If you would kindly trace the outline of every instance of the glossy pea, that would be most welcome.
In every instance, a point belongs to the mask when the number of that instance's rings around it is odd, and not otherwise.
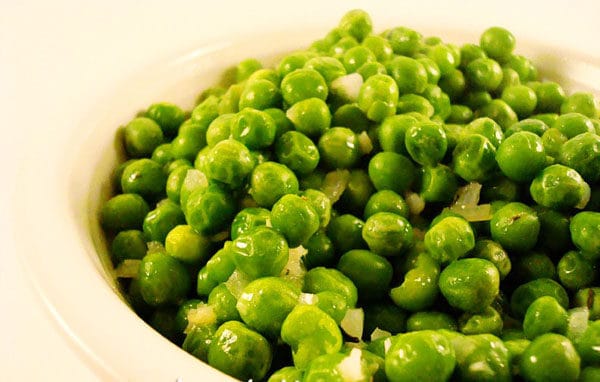
[[[434,166],[445,156],[447,147],[447,141],[445,132],[439,124],[433,123],[421,123],[408,128],[405,135],[405,142],[406,150],[414,161],[424,166]]]
[[[332,210],[331,201],[328,196],[324,193],[318,190],[312,189],[306,189],[299,194],[304,199],[311,205],[318,216],[320,224],[320,228],[323,228],[327,227],[331,219],[331,212]]]
[[[115,196],[110,199],[102,206],[101,213],[101,222],[102,226],[106,231],[115,232],[133,229],[141,229],[145,217],[149,210],[147,202],[140,196],[136,194],[124,193]]]
[[[414,234],[411,224],[403,217],[393,213],[387,212],[378,212],[368,218],[362,230],[362,237],[373,252],[383,256],[397,256],[408,249],[413,244]]]
[[[129,157],[136,158],[149,157],[158,146],[163,143],[163,133],[159,125],[153,119],[142,117],[138,117],[129,122],[124,129],[124,147]]]
[[[406,323],[407,328],[407,332],[415,332],[425,330],[449,330],[456,331],[458,327],[455,319],[449,314],[437,311],[420,311],[409,316]]]
[[[535,177],[530,186],[530,193],[533,199],[539,204],[545,207],[561,210],[569,208],[584,208],[588,201],[590,196],[590,187],[577,171],[563,165],[555,164],[545,168]]]
[[[370,77],[363,83],[359,91],[357,102],[360,108],[370,120],[380,122],[386,118],[395,114],[399,96],[399,89],[394,77],[383,74],[378,74]]]
[[[392,278],[393,271],[392,266],[385,258],[366,250],[351,250],[343,255],[338,262],[337,269],[351,279],[357,288],[359,297],[363,300],[369,300],[378,299],[385,296]]]
[[[475,236],[471,227],[467,221],[461,218],[455,217],[446,217],[433,226],[426,232],[424,241],[425,246],[432,258],[441,263],[449,262],[465,256],[475,245]]]
[[[353,131],[347,128],[339,127],[334,127],[326,131],[320,138],[318,142],[318,147],[321,160],[324,164],[331,168],[350,168],[355,166],[358,162],[361,155],[359,148],[358,137]]]
[[[185,208],[185,215],[187,223],[195,230],[200,233],[205,235],[209,235],[217,233],[227,228],[235,214],[235,204],[230,194],[217,185],[210,185],[205,190],[201,189],[197,189],[191,193],[187,200]]]
[[[397,56],[386,63],[386,68],[388,73],[395,82],[397,86],[397,92],[400,94],[418,94],[424,91],[428,80],[427,72],[421,63],[413,58],[402,56]]]
[[[393,191],[389,190],[382,190],[371,195],[365,206],[364,213],[365,220],[366,219],[378,212],[389,212],[394,213],[407,219],[409,215],[409,208],[404,198]]]
[[[155,241],[164,243],[168,233],[178,225],[182,225],[185,224],[185,217],[179,206],[167,198],[158,204],[156,208],[148,213],[144,219],[143,226],[143,231],[147,241]]]
[[[238,212],[234,218],[231,225],[231,239],[233,240],[247,232],[251,229],[258,226],[266,226],[270,220],[270,211],[266,209],[257,207],[248,207],[250,208],[245,208]]]
[[[526,312],[523,322],[523,330],[527,338],[531,340],[545,333],[554,332],[554,333],[565,334],[567,327],[567,312],[558,302],[554,297],[548,296],[542,296],[531,303]]]
[[[320,227],[319,216],[312,205],[306,200],[296,195],[287,194],[280,198],[273,206],[271,212],[271,221],[274,229],[282,233],[291,248],[295,247],[301,244],[310,238]]]
[[[378,128],[377,135],[382,151],[395,152],[401,154],[407,154],[405,143],[405,138],[406,132],[410,127],[415,126],[419,123],[418,120],[411,116],[405,115],[395,115],[385,119]]]
[[[431,307],[434,303],[438,295],[438,281],[440,268],[436,261],[427,253],[418,253],[414,262],[411,261],[402,283],[396,287],[390,290],[390,296],[392,300],[397,306],[410,311],[419,311]]]
[[[499,312],[491,307],[486,307],[481,313],[464,313],[459,319],[458,326],[460,332],[467,335],[484,334],[492,334],[497,336],[501,334],[503,326],[503,321]]]
[[[126,231],[121,231],[116,235],[111,244],[111,248],[110,252],[115,265],[126,259],[141,259],[146,255],[147,249],[145,238],[142,231],[138,230],[124,230]]]
[[[191,281],[187,270],[178,260],[161,252],[149,253],[143,258],[138,271],[138,277],[141,295],[146,303],[152,306],[157,306],[167,304],[178,304],[185,298],[191,286]]]
[[[416,172],[414,164],[407,158],[403,155],[392,152],[380,152],[371,158],[368,167],[368,172],[374,187],[378,190],[391,190],[397,193],[402,193],[408,189],[412,184],[416,176]]]
[[[269,208],[284,195],[297,193],[299,189],[298,180],[294,172],[284,165],[279,163],[268,161],[257,166],[253,169],[250,179],[250,189],[249,193],[259,206]]]
[[[316,267],[307,272],[305,276],[305,281],[303,289],[304,292],[316,294],[327,291],[333,292],[337,293],[343,297],[349,307],[355,307],[358,298],[358,294],[356,286],[351,279],[338,270],[324,267]]]
[[[586,260],[584,256],[579,251],[569,251],[562,256],[557,265],[557,271],[558,277],[562,285],[571,290],[577,290],[589,286],[595,280],[596,272],[593,264]]]
[[[566,98],[561,105],[560,110],[561,114],[573,113],[574,112],[582,114],[590,118],[598,118],[598,113],[596,103],[593,94],[586,92],[575,92]]]
[[[487,138],[482,135],[476,134],[471,134],[459,141],[454,149],[452,156],[452,167],[455,173],[465,180],[470,181],[483,181],[489,178],[497,165],[495,160],[496,150],[491,142]]]
[[[494,241],[486,239],[477,240],[471,256],[488,260],[494,264],[498,270],[501,279],[504,279],[508,275],[512,268],[511,261],[507,252],[502,247],[502,246]]]
[[[490,222],[490,227],[492,238],[508,250],[523,252],[532,249],[536,244],[540,228],[540,223],[536,213],[533,209],[522,203],[518,202],[513,202],[506,205],[499,210],[495,212]]]
[[[600,180],[600,136],[594,133],[587,132],[578,135],[570,139],[561,146],[558,158],[559,163],[574,169],[589,183],[592,184]]]
[[[522,374],[526,380],[538,382],[545,381],[575,381],[579,378],[581,360],[572,343],[565,337],[561,335],[553,333],[547,333],[536,338],[525,350],[521,356],[520,368]]]
[[[298,101],[289,108],[286,113],[287,118],[292,122],[296,130],[310,137],[316,138],[325,133],[329,128],[331,124],[331,113],[326,103],[322,99],[313,97]]]
[[[184,263],[195,264],[203,263],[207,260],[211,253],[211,243],[209,239],[197,233],[188,225],[178,225],[170,230],[165,239],[165,247],[167,254],[176,258]]]
[[[569,304],[569,299],[566,291],[560,284],[553,280],[546,278],[541,278],[539,279],[533,280],[519,286],[512,294],[510,301],[511,310],[516,317],[519,318],[524,316],[529,306],[539,297],[548,296],[554,297],[563,308],[568,308]]]
[[[336,252],[344,253],[352,249],[364,249],[368,247],[362,236],[362,232],[365,222],[354,215],[348,214],[344,214],[333,218],[327,228],[327,236],[330,238],[334,245]]]
[[[233,241],[231,248],[233,260],[238,269],[239,269],[253,278],[257,278],[265,276],[277,276],[281,271],[287,262],[288,258],[288,246],[283,236],[273,229],[268,227],[258,226],[250,230]]]
[[[592,258],[597,258],[600,251],[600,212],[586,211],[578,213],[571,218],[569,228],[572,241],[581,251],[592,254]]]
[[[143,158],[135,161],[129,164],[125,168],[121,177],[121,188],[124,193],[135,193],[140,195],[147,200],[154,200],[164,194],[165,190],[166,176],[161,168],[160,164],[149,159]]]
[[[323,100],[327,98],[328,92],[328,88],[324,78],[320,73],[315,70],[309,69],[298,69],[284,76],[281,83],[281,92],[284,100],[287,104],[292,105],[307,98],[317,98]]]

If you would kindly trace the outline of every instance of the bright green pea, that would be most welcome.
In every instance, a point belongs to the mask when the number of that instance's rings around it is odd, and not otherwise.
[[[436,63],[440,70],[442,76],[443,76],[449,73],[460,65],[460,55],[456,55],[453,47],[447,44],[437,44],[428,49],[426,53],[428,57],[432,59]]]
[[[399,95],[398,85],[394,78],[383,74],[378,74],[370,77],[363,83],[360,89],[357,102],[360,108],[370,120],[380,122],[386,118],[395,114]]]
[[[152,306],[157,306],[167,304],[176,304],[181,302],[187,294],[191,286],[191,281],[187,270],[178,260],[161,252],[149,253],[142,259],[138,273],[139,286],[141,294],[145,302]]]
[[[575,346],[578,353],[581,357],[581,360],[586,364],[600,366],[600,348],[597,346],[600,342],[600,319],[590,323],[587,328],[578,341],[576,341]]]
[[[522,131],[513,134],[504,141],[498,148],[496,155],[496,160],[501,170],[508,178],[517,182],[530,182],[540,171],[546,167],[546,155],[543,144],[542,139],[534,134],[526,131]]]
[[[594,183],[600,180],[600,136],[590,132],[586,132],[571,138],[561,146],[558,159],[559,163],[574,169],[589,183]]]
[[[135,193],[140,195],[146,199],[152,200],[161,197],[165,192],[166,177],[160,164],[149,159],[143,159],[139,159],[129,164],[125,168],[121,177],[121,188],[124,193]]]
[[[315,306],[305,305],[297,305],[286,318],[283,323],[281,330],[281,337],[284,342],[291,346],[294,365],[298,368],[303,369],[307,367],[311,361],[321,355],[337,353],[342,348],[342,336],[339,328],[336,323],[331,317]]]
[[[451,263],[441,272],[439,280],[439,287],[442,294],[446,299],[450,305],[463,311],[475,313],[480,312],[490,305],[499,293],[499,274],[497,268],[490,262],[486,260],[477,258],[467,258],[458,260]]]
[[[303,382],[304,371],[300,370],[293,366],[288,366],[280,369],[274,372],[269,378],[267,382]]]
[[[165,247],[167,254],[174,257],[184,263],[201,263],[206,260],[210,254],[211,244],[207,238],[197,233],[188,225],[178,225],[169,231],[165,240]]]
[[[278,84],[274,84],[273,82],[266,79],[257,79],[250,81],[249,80],[240,95],[238,107],[240,111],[247,107],[259,110],[263,110],[268,108],[281,106],[281,95],[279,91]]]
[[[508,129],[509,127],[518,122],[518,118],[516,114],[512,109],[507,103],[500,99],[494,99],[487,104],[479,108],[476,113],[476,116],[481,117],[488,117],[496,121],[502,128],[504,130]]]
[[[357,9],[346,12],[338,24],[339,32],[343,35],[349,35],[355,38],[356,40],[361,41],[373,31],[373,27],[371,18],[368,13],[363,10]]]
[[[385,119],[378,128],[377,133],[378,138],[382,151],[395,152],[401,154],[407,154],[405,143],[405,136],[406,132],[410,127],[418,124],[419,122],[416,118],[406,115],[395,115]]]
[[[387,71],[396,84],[399,94],[418,94],[424,91],[428,81],[427,72],[421,63],[413,58],[402,56],[396,56],[385,64]]]
[[[371,158],[368,168],[369,175],[373,184],[378,191],[385,190],[391,190],[397,193],[402,193],[410,188],[416,176],[416,172],[415,167],[411,161],[403,155],[392,152],[380,152]]]
[[[221,283],[213,288],[208,297],[208,304],[212,309],[216,317],[217,324],[233,320],[240,321],[240,316],[236,308],[236,299],[229,290],[225,283]]]
[[[409,265],[403,281],[400,285],[390,290],[390,296],[394,304],[404,309],[414,312],[429,308],[433,305],[438,295],[438,281],[440,268],[436,261],[428,254],[424,252],[416,255],[415,261],[406,261]]]
[[[600,212],[586,211],[578,213],[572,217],[569,228],[572,241],[581,251],[589,253],[593,255],[592,257],[597,258],[600,253]]]
[[[242,143],[232,139],[228,139],[220,142],[210,149],[207,155],[205,167],[207,176],[211,179],[219,181],[234,187],[238,187],[242,185],[245,179],[253,170],[255,163],[247,147]]]
[[[537,76],[537,69],[533,65],[530,60],[525,57],[526,56],[512,54],[507,61],[503,63],[503,66],[510,69],[514,71],[518,74],[520,82],[532,81],[536,80]]]
[[[447,141],[445,132],[439,124],[435,123],[421,123],[412,126],[406,131],[405,138],[405,142],[406,148],[412,159],[416,162],[424,166],[433,166],[439,162],[445,155],[447,147]]]
[[[361,300],[375,300],[385,296],[392,278],[393,269],[388,260],[372,252],[365,250],[351,250],[343,255],[338,262],[337,269],[347,276],[355,285]]]
[[[101,212],[101,222],[102,226],[106,231],[115,232],[133,229],[141,229],[146,214],[150,211],[148,205],[142,197],[136,194],[125,193],[114,196],[103,205]]]
[[[375,35],[369,35],[364,38],[361,45],[367,48],[375,55],[377,62],[385,62],[390,59],[393,55],[393,49],[391,44],[388,40],[383,37]]]
[[[317,267],[308,271],[305,276],[305,281],[303,289],[304,292],[316,294],[327,291],[336,293],[343,296],[349,308],[356,306],[358,295],[357,289],[353,281],[341,272],[336,269]]]
[[[406,325],[407,327],[406,332],[414,332],[426,330],[441,330],[443,329],[455,331],[457,330],[457,324],[455,319],[450,315],[446,313],[435,311],[421,311],[412,314],[407,320]]]
[[[339,216],[332,218],[327,230],[327,235],[331,240],[337,253],[344,253],[352,249],[364,249],[368,247],[362,236],[362,232],[365,222],[350,214],[344,214]]]
[[[394,213],[407,219],[409,215],[409,209],[405,200],[395,192],[390,190],[381,190],[371,195],[364,209],[364,217],[366,219],[378,212],[389,212]]]
[[[471,134],[479,134],[485,137],[497,148],[502,143],[504,139],[504,135],[502,129],[499,124],[490,118],[484,117],[475,119],[466,125],[464,131]]]
[[[235,270],[235,264],[233,258],[233,254],[231,250],[232,246],[232,241],[227,241],[220,250],[215,253],[207,262],[205,268],[209,277],[219,283],[225,282]]]
[[[533,248],[536,244],[540,228],[540,223],[536,213],[533,209],[522,203],[517,202],[513,202],[507,204],[499,210],[495,212],[490,222],[490,226],[492,238],[506,249],[512,251],[524,252]]]
[[[443,121],[447,119],[451,112],[451,102],[449,96],[439,87],[435,85],[427,85],[422,95],[430,102],[434,109],[434,119],[438,118]]]
[[[253,228],[233,241],[231,249],[234,262],[238,269],[239,269],[253,278],[257,278],[267,276],[277,276],[281,271],[287,262],[288,258],[288,246],[283,236],[273,229],[263,226],[258,226]]]
[[[451,341],[456,353],[457,365],[455,372],[460,381],[498,381],[509,382],[511,379],[511,374],[508,350],[502,341],[497,337],[491,334],[478,334],[476,335],[463,335],[455,336]]]
[[[237,213],[231,224],[231,239],[233,240],[249,231],[251,229],[257,226],[266,226],[268,221],[270,223],[270,211],[263,208],[252,207],[248,208],[245,208]]]
[[[314,299],[317,301],[311,304],[317,307],[334,319],[338,326],[344,318],[349,308],[348,304],[344,296],[336,292],[330,291],[322,291],[314,294]]]
[[[192,110],[191,117],[195,124],[198,124],[204,131],[208,126],[221,112],[222,104],[224,103],[224,99],[228,94],[230,89],[221,97],[223,98],[212,95],[208,97],[199,104]],[[234,92],[236,93],[231,95],[237,97],[235,100],[235,108],[237,108],[239,93],[241,91],[241,87],[239,87],[239,92]],[[222,111],[224,113],[230,111]]]
[[[431,330],[426,330],[398,335],[392,344],[385,357],[385,369],[387,378],[393,382],[421,381],[425,380],[432,381],[445,381],[449,379],[452,374],[456,363],[455,352],[449,340],[443,335]]]
[[[389,41],[394,53],[398,55],[407,56],[411,56],[415,54],[422,44],[422,37],[420,33],[406,27],[396,27],[385,32],[383,36]]]
[[[182,303],[179,307],[176,314],[175,319],[176,328],[179,333],[184,333],[186,330],[189,323],[188,318],[188,314],[191,310],[205,305],[205,303],[198,299],[189,299]]]
[[[549,128],[547,124],[541,120],[530,118],[519,121],[508,128],[505,132],[506,137],[510,136],[517,132],[524,131],[530,132],[537,135],[541,137]]]
[[[433,226],[426,232],[424,241],[425,247],[430,255],[437,261],[441,263],[449,262],[463,257],[475,247],[475,238],[473,230],[467,221],[461,218],[455,217],[446,217]]]
[[[307,61],[318,56],[314,52],[304,51],[299,51],[290,54],[284,57],[277,65],[276,69],[278,74],[280,78],[284,78],[285,76],[298,69],[303,68]]]
[[[559,116],[552,126],[554,128],[556,128],[562,133],[569,139],[583,133],[595,133],[595,130],[593,124],[589,118],[582,114],[578,113],[567,113]]]
[[[550,128],[542,134],[542,142],[545,150],[548,155],[555,158],[559,156],[563,144],[567,142],[568,138],[557,128]]]
[[[344,53],[349,49],[355,47],[359,45],[359,42],[353,37],[349,35],[342,37],[333,44],[330,49],[327,53],[328,54],[338,59],[341,59]]]
[[[538,175],[532,182],[530,188],[530,193],[533,199],[540,205],[551,208],[560,210],[574,207],[582,209],[587,203],[590,196],[590,188],[578,172],[568,167],[559,164],[555,164],[547,167],[542,171]]]
[[[580,373],[580,358],[571,342],[565,337],[561,335],[552,333],[547,333],[535,338],[522,354],[520,364],[521,374],[526,380],[536,382],[547,382],[558,381],[562,382],[573,381],[577,381]]]
[[[452,154],[452,167],[455,173],[466,181],[483,181],[490,177],[491,174],[497,165],[495,158],[496,150],[492,143],[485,137],[479,134],[470,134],[458,142]]]
[[[150,105],[144,114],[144,116],[153,120],[159,125],[164,135],[164,136],[171,137],[177,134],[179,128],[186,118],[186,113],[181,108],[174,104],[166,102],[161,102]]]
[[[253,73],[259,70],[263,67],[261,63],[256,59],[250,58],[242,61],[238,63],[235,69],[235,74],[236,82],[240,83],[248,78]]]
[[[288,119],[292,122],[296,130],[310,137],[319,137],[328,130],[331,124],[331,113],[326,103],[322,99],[316,98],[308,98],[297,102],[289,108],[286,114]]]
[[[481,239],[476,241],[475,247],[471,255],[475,257],[487,260],[493,263],[499,271],[500,278],[503,279],[508,275],[511,270],[511,261],[506,251],[497,243],[491,240]]]
[[[502,80],[496,91],[501,94],[505,91],[504,90],[510,87],[519,86],[521,85],[521,81],[519,75],[516,71],[511,68],[506,67],[502,66]],[[532,92],[528,95],[532,98],[531,96],[535,97],[535,92],[527,86],[527,90],[522,90],[523,93],[527,93]],[[514,95],[520,92],[510,91],[509,94]],[[505,102],[510,103],[506,99]],[[537,97],[536,100],[537,103]]]
[[[217,185],[211,185],[204,189],[197,189],[190,194],[185,205],[185,215],[187,223],[195,230],[204,235],[212,235],[226,229],[235,215],[235,203],[230,194]]]
[[[534,91],[530,88],[524,85],[513,85],[505,88],[502,92],[501,99],[510,106],[521,119],[532,114],[535,109],[537,102],[537,97]]]
[[[294,172],[284,165],[274,162],[265,162],[255,167],[250,178],[250,194],[260,207],[269,208],[284,195],[297,193],[299,189],[298,181]]]
[[[562,285],[571,290],[577,290],[590,285],[595,278],[596,273],[594,267],[594,265],[587,261],[582,254],[576,251],[569,251],[558,261],[557,270],[558,277]]]
[[[344,52],[342,59],[343,64],[348,74],[349,73],[353,73],[357,71],[360,67],[366,63],[376,61],[376,57],[371,50],[366,47],[362,46],[357,46],[351,48]]]
[[[420,182],[420,196],[427,202],[451,202],[458,188],[458,183],[456,177],[451,169],[444,165],[439,164],[434,167],[424,167],[422,171]]]
[[[281,92],[284,100],[287,104],[292,105],[307,98],[318,98],[322,100],[326,100],[328,93],[328,87],[322,75],[315,70],[309,69],[298,69],[284,76],[281,85]]]
[[[378,212],[367,219],[362,231],[362,237],[368,245],[371,250],[377,254],[384,256],[398,256],[412,245],[413,241],[413,232],[412,227],[408,221],[403,217],[393,213],[387,212]]]
[[[347,72],[343,64],[337,59],[332,57],[321,56],[312,58],[305,63],[304,68],[314,70],[320,73],[325,80],[328,85],[330,85],[332,81],[347,74]]]
[[[403,114],[411,112],[415,112],[423,115],[428,118],[432,117],[435,111],[433,105],[424,97],[419,95],[413,94],[405,94],[400,96],[396,107],[396,114]]]
[[[553,332],[561,334],[565,334],[567,327],[567,311],[560,305],[556,299],[550,296],[542,296],[531,303],[526,312],[523,322],[523,329],[526,337],[531,340],[545,333]]]
[[[194,169],[188,169],[186,173],[179,189],[179,203],[185,214],[187,206],[187,201],[189,197],[194,191],[199,190],[206,190],[209,185],[209,181],[206,175],[201,171]]]
[[[163,142],[163,133],[159,125],[152,119],[143,117],[139,117],[134,119],[125,126],[124,131],[124,145],[128,156],[132,158],[150,157],[155,149]]]
[[[483,49],[477,44],[468,43],[461,46],[460,51],[461,60],[460,65],[461,68],[466,68],[469,63],[479,58],[487,58],[487,56]]]
[[[479,313],[464,313],[459,319],[459,328],[460,332],[467,335],[484,334],[492,334],[498,336],[502,332],[503,324],[501,315],[493,307],[488,307]]]
[[[297,195],[288,194],[281,197],[273,206],[271,212],[271,221],[274,229],[282,233],[286,239],[290,247],[294,248],[306,241],[318,230],[320,225],[319,216],[313,207],[310,202]]]
[[[368,129],[370,122],[366,116],[356,103],[342,105],[336,110],[332,117],[332,126],[343,126],[349,128],[355,132],[359,133]]]
[[[488,56],[503,62],[509,58],[516,45],[516,40],[510,31],[501,27],[491,27],[484,31],[480,38],[480,43],[481,47]]]
[[[264,69],[259,69],[253,72],[247,79],[247,83],[257,80],[266,80],[270,82],[279,87],[281,80],[276,70],[272,69],[266,69],[262,68]]]
[[[459,99],[464,93],[466,89],[466,80],[463,72],[457,69],[452,69],[441,77],[437,85],[442,89],[442,91],[448,95],[450,99],[454,101]]]
[[[244,144],[249,149],[260,149],[269,147],[274,141],[277,128],[274,121],[269,114],[255,109],[247,108],[237,113],[231,122],[231,134],[232,138]]]
[[[245,287],[236,305],[242,319],[249,327],[270,338],[275,338],[279,336],[282,324],[286,317],[290,313],[297,303],[301,292],[292,285],[280,278],[276,277],[265,277],[253,281]]]
[[[528,308],[537,298],[545,296],[550,296],[556,299],[563,308],[567,309],[569,305],[569,299],[565,290],[560,284],[553,280],[546,278],[539,278],[521,285],[513,292],[510,301],[511,310],[515,316],[515,317],[520,318],[524,316]]]
[[[300,196],[307,201],[313,208],[317,214],[319,218],[320,224],[320,228],[326,228],[331,220],[331,209],[332,211],[331,200],[324,193],[318,190],[312,189],[308,189],[301,192]]]
[[[271,116],[274,121],[276,126],[276,130],[275,139],[276,140],[283,135],[287,131],[293,130],[293,125],[291,121],[287,118],[286,114],[283,110],[276,108],[269,108],[262,111]]]
[[[143,226],[143,231],[147,241],[155,241],[164,243],[169,232],[178,225],[185,224],[185,218],[180,206],[168,199],[165,199],[158,204],[156,208],[148,213],[144,219]]]
[[[494,91],[501,83],[503,74],[500,66],[497,61],[489,58],[479,58],[469,63],[465,70],[465,74],[468,84],[474,88],[487,91]]]
[[[363,80],[364,81],[371,77],[375,75],[387,75],[387,71],[384,65],[378,62],[367,62],[361,66],[357,69],[356,73],[360,74]]]
[[[217,330],[210,345],[208,355],[208,364],[232,376],[241,380],[260,380],[265,377],[270,367],[272,358],[272,352],[271,347],[265,338],[256,332],[247,328],[245,325],[237,321],[230,321],[222,324]]]
[[[421,55],[423,56],[415,57],[420,64],[424,67],[427,73],[428,79],[428,84],[437,85],[441,78],[441,73],[439,68],[435,61],[425,55]]]
[[[560,110],[560,114],[575,113],[579,113],[584,115],[590,118],[598,118],[598,113],[595,100],[593,94],[584,92],[576,92],[567,97],[566,98],[561,105]]]
[[[320,138],[318,142],[320,157],[323,163],[332,168],[350,168],[355,166],[359,160],[361,155],[359,147],[357,135],[351,129],[340,127],[335,127],[327,130]]]

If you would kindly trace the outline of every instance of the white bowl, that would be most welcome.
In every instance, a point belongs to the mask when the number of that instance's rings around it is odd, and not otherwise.
[[[51,126],[52,134],[30,134],[29,151],[38,154],[26,157],[17,185],[19,209],[15,215],[18,249],[32,281],[52,314],[101,378],[114,380],[207,381],[223,381],[229,378],[200,362],[163,338],[134,314],[121,298],[115,283],[98,219],[99,205],[108,198],[110,190],[110,174],[119,160],[115,131],[148,105],[156,101],[167,100],[189,108],[200,91],[217,82],[224,69],[245,58],[256,57],[267,63],[273,62],[281,53],[305,46],[334,26],[346,7],[339,1],[315,16],[315,28],[298,33],[297,26],[306,25],[306,9],[296,15],[289,11],[270,28],[251,21],[231,35],[224,34],[213,43],[209,42],[141,68],[101,97],[91,99],[86,111],[74,122],[68,114],[63,117],[70,121],[63,126]],[[559,81],[571,90],[590,90],[600,94],[600,53],[598,49],[586,53],[579,47],[558,51],[549,44],[526,43],[517,32],[517,51],[532,58],[545,76]],[[477,41],[483,25],[501,24],[490,17],[477,18],[475,25],[465,28],[465,15],[435,13],[426,18],[414,7],[410,9],[411,20],[390,14],[388,6],[372,5],[369,10],[373,16],[376,30],[404,23],[427,35],[440,35],[447,41],[457,43]],[[502,24],[513,30],[527,30],[528,19],[522,17]],[[473,15],[482,10],[462,8],[462,12]],[[318,9],[318,2],[308,4],[309,8]]]

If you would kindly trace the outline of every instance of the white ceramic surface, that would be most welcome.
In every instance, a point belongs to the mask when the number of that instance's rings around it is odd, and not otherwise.
[[[108,1],[106,5],[82,5],[60,0],[51,6],[41,2],[30,8],[13,6],[10,11],[26,20],[25,27],[7,18],[0,42],[10,47],[13,76],[6,76],[6,83],[17,103],[9,115],[22,130],[16,139],[21,165],[12,196],[11,213],[18,253],[31,281],[50,314],[99,378],[104,380],[221,381],[226,377],[202,364],[161,337],[135,316],[119,298],[111,280],[110,270],[97,254],[106,251],[100,236],[96,213],[100,202],[107,197],[108,177],[116,162],[114,135],[116,129],[153,101],[166,100],[189,107],[202,88],[216,82],[223,68],[249,56],[272,60],[277,54],[304,46],[332,27],[347,8],[362,7],[371,12],[377,30],[400,24],[411,26],[427,35],[437,34],[452,42],[475,41],[481,31],[490,25],[503,25],[512,30],[518,38],[518,51],[531,56],[548,76],[559,79],[573,89],[590,89],[600,94],[600,48],[595,42],[600,30],[592,16],[600,14],[600,6],[584,1],[569,5],[552,6],[542,2],[521,3],[516,1],[488,2],[378,2],[373,4],[338,1],[327,2],[305,1],[300,4],[266,1],[240,4],[226,1],[211,5],[183,1],[166,4],[151,1],[145,5]],[[9,32],[23,35],[20,45],[7,37]],[[571,15],[581,14],[577,23]]]

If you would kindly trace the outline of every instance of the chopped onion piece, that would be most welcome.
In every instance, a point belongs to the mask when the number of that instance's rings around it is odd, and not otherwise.
[[[480,197],[480,193],[482,186],[480,183],[475,182],[471,182],[465,186],[459,188],[456,193],[455,197],[455,201],[453,205],[475,206],[479,203]]]
[[[117,278],[136,278],[138,274],[138,271],[142,260],[136,259],[125,259],[118,266],[115,271]]]
[[[566,335],[572,342],[576,342],[583,334],[588,327],[589,317],[589,309],[586,307],[580,307],[569,310],[568,321]]]
[[[369,136],[366,131],[363,131],[362,133],[358,135],[359,148],[362,154],[369,154],[373,149],[373,144],[370,137]]]
[[[165,248],[161,242],[155,241],[151,241],[147,243],[147,253],[145,254],[161,253],[165,253]]]
[[[346,313],[340,324],[345,333],[354,338],[359,339],[362,337],[364,322],[364,313],[362,308],[356,308],[354,309],[349,309]]]
[[[456,205],[456,204],[451,207],[447,210],[456,213],[460,215],[470,222],[487,221],[491,220],[493,214],[492,209],[490,204],[485,204],[472,206],[462,205]]]
[[[326,174],[325,178],[321,187],[321,191],[327,195],[331,202],[333,204],[338,201],[345,190],[347,186],[350,179],[350,172],[347,170],[341,170],[337,169]]]
[[[361,381],[365,379],[365,377],[361,361],[362,355],[362,351],[357,348],[353,348],[350,352],[348,356],[343,359],[336,367],[341,374],[342,380],[347,381]]]
[[[380,338],[391,337],[392,334],[388,331],[383,330],[376,327],[373,331],[370,336],[371,341],[373,341]]]
[[[409,191],[405,193],[405,200],[409,208],[411,216],[412,215],[418,215],[424,210],[425,206],[425,201],[416,193]]]
[[[287,280],[294,284],[302,290],[306,270],[302,261],[302,257],[307,254],[308,251],[302,246],[299,246],[295,248],[289,249],[288,261],[284,267],[280,275],[283,279]]]
[[[230,293],[237,299],[240,297],[245,287],[251,280],[249,276],[242,272],[236,269],[231,275],[225,283],[226,286]]]
[[[203,187],[207,187],[209,183],[207,176],[201,171],[196,169],[189,169],[186,173],[183,183],[185,187],[191,190],[196,188]]]
[[[299,299],[299,303],[303,305],[314,305],[318,302],[318,297],[314,294],[308,293],[301,293]]]
[[[390,337],[385,340],[384,341],[384,354],[388,354],[387,353],[390,348],[392,344],[392,340],[391,337]]]
[[[190,309],[187,314],[188,324],[184,332],[185,334],[189,333],[193,327],[197,326],[208,325],[216,323],[217,319],[216,315],[212,307],[208,305],[202,304],[193,309]]]
[[[332,81],[330,88],[331,92],[342,99],[348,103],[352,103],[357,101],[359,93],[363,83],[363,79],[361,75],[357,73],[354,73],[339,77]]]

